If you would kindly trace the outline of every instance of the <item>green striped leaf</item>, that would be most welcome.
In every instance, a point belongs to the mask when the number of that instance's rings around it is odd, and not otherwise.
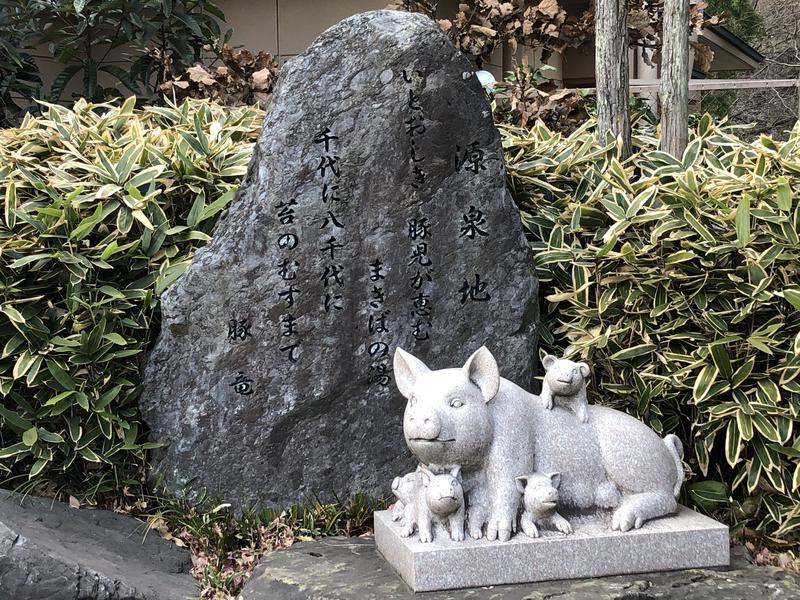
[[[608,358],[611,360],[622,361],[652,353],[658,348],[655,344],[642,344],[621,350],[613,354]]]
[[[709,392],[713,383],[714,383],[719,372],[715,364],[707,364],[702,368],[695,381],[693,388],[693,398],[696,404],[697,403],[703,400]]]

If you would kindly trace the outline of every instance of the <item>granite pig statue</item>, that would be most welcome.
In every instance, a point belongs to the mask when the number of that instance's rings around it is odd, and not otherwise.
[[[397,499],[392,512],[392,519],[396,521],[402,521],[402,525],[401,536],[408,537],[414,533],[417,523],[417,496],[421,487],[421,475],[419,470],[407,474],[402,477],[395,477],[392,484],[392,491]]]
[[[518,490],[523,496],[524,510],[520,518],[520,527],[524,533],[530,537],[539,537],[538,526],[555,529],[565,534],[573,533],[572,527],[566,519],[558,513],[560,473],[535,473],[516,477]]]
[[[452,540],[460,541],[464,539],[464,525],[465,515],[464,496],[459,465],[447,472],[435,474],[425,468],[420,469],[422,488],[419,493],[417,501],[417,516],[420,542],[433,541],[433,525],[438,523],[448,530]]]
[[[584,423],[588,420],[588,404],[585,378],[590,374],[589,366],[584,362],[577,363],[550,355],[546,355],[542,362],[545,372],[540,396],[545,408],[551,409],[555,406],[563,406],[573,411],[579,420]]]
[[[570,510],[587,511],[598,508],[613,508],[612,529],[627,531],[649,520],[677,511],[676,495],[683,480],[680,442],[672,435],[662,440],[652,429],[625,413],[601,406],[587,406],[589,420],[582,424],[571,411],[547,410],[540,399],[500,376],[497,362],[485,346],[471,355],[462,368],[431,370],[420,360],[399,348],[394,355],[394,375],[399,390],[407,400],[403,423],[405,442],[422,464],[461,464],[469,535],[478,540],[484,533],[489,540],[508,540],[514,532],[521,499],[514,478],[523,473],[561,472],[559,507],[567,516]]]

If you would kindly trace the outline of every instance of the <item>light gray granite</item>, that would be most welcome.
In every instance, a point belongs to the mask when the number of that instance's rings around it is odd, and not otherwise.
[[[641,528],[647,521],[675,513],[684,475],[682,442],[672,433],[663,438],[635,417],[607,407],[585,404],[585,379],[590,366],[549,357],[546,362],[549,397],[547,402],[500,375],[501,364],[485,346],[474,352],[462,367],[432,370],[420,359],[398,347],[394,354],[394,374],[399,391],[407,400],[403,423],[404,440],[421,467],[435,473],[458,472],[466,510],[466,530],[471,538],[507,541],[520,529],[529,536],[538,536],[534,513],[539,513],[558,529],[568,534],[570,514],[596,514],[613,508],[607,528],[624,532]],[[418,509],[415,523],[398,510],[393,515],[403,522],[403,535],[414,535],[423,543],[439,537]],[[542,479],[536,475],[549,479],[550,493],[535,493],[537,508],[520,516],[525,481]],[[423,481],[414,493],[413,486],[401,485],[412,473],[395,480],[395,493],[404,506],[413,494],[428,494]],[[454,532],[452,522],[448,538],[463,539],[464,532]],[[553,401],[553,395],[566,398]]]
[[[542,364],[545,370],[540,397],[545,408],[552,409],[555,405],[568,407],[576,414],[581,422],[586,422],[588,418],[588,405],[586,379],[590,373],[590,368],[587,363],[583,362],[576,363],[566,359],[561,359],[549,354],[542,359]]]
[[[275,551],[265,554],[241,594],[243,600],[538,600],[795,600],[800,599],[800,574],[794,571],[752,565],[746,550],[740,546],[731,548],[731,568],[710,568],[568,580],[562,580],[421,593],[415,594],[377,552],[372,538],[325,538],[320,540],[298,543],[288,549]]]
[[[568,536],[555,531],[542,530],[540,537],[517,536],[505,543],[469,539],[458,543],[438,535],[433,543],[423,543],[412,537],[401,537],[399,524],[392,521],[390,511],[375,512],[375,539],[378,551],[414,591],[428,591],[530,582],[728,565],[730,560],[728,527],[682,506],[676,515],[647,522],[642,528],[625,533],[609,530],[610,514],[600,518],[572,518],[573,533]]]

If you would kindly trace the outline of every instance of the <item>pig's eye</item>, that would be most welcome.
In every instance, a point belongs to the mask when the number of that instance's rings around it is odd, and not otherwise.
[[[576,375],[577,373],[577,369],[573,369],[572,372],[573,375]]]
[[[452,399],[450,402],[450,406],[454,408],[459,408],[463,406],[463,402],[457,399]]]

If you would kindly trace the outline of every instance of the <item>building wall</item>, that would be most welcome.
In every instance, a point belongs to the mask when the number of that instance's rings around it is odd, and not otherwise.
[[[264,50],[278,57],[282,61],[302,52],[323,31],[343,19],[356,13],[386,8],[388,0],[225,0],[220,5],[226,16],[227,24],[234,31],[232,40],[235,45],[242,45],[252,50]],[[439,3],[441,15],[454,14],[458,0],[443,0]]]
[[[275,56],[281,64],[291,57],[304,51],[319,34],[341,20],[356,13],[384,9],[390,0],[220,0],[218,4],[225,14],[226,22],[223,28],[230,28],[234,31],[230,42],[235,46],[243,46],[253,51],[264,50]],[[53,60],[44,58],[39,61],[45,84],[45,89],[49,91],[50,85],[64,66]],[[459,0],[439,0],[440,14],[444,17],[455,14]],[[73,92],[77,93],[82,89],[80,78],[76,77],[66,89],[62,97],[67,100]],[[502,70],[502,53],[498,51],[489,68],[499,77]],[[115,79],[100,73],[100,82],[105,85],[112,85]],[[120,48],[115,54],[123,55],[126,51]],[[38,55],[48,56],[45,48]]]
[[[226,26],[233,29],[232,44],[255,51],[264,50],[276,56],[281,63],[301,52],[323,31],[342,19],[357,13],[384,8],[389,0],[219,0],[219,4],[226,16]],[[548,72],[547,76],[570,86],[590,86],[594,84],[594,57],[591,47],[575,50],[567,50],[563,56],[555,55],[547,62],[557,70]],[[511,69],[515,60],[520,62],[524,56],[533,67],[540,67],[539,52],[521,49],[513,57],[508,49],[498,48],[484,67],[500,80],[504,71]],[[648,79],[657,76],[636,56],[636,50],[631,49],[631,77]],[[63,66],[45,59],[40,62],[47,88]],[[576,16],[588,7],[589,0],[559,0],[567,13]],[[460,0],[439,0],[439,18],[451,18],[455,13]],[[77,77],[66,90],[64,98],[82,88]],[[101,82],[106,85],[113,84],[113,78],[101,74]],[[120,49],[118,53],[122,55],[126,50]],[[46,55],[45,51],[38,54]]]
[[[281,63],[304,50],[321,32],[345,18],[359,12],[382,9],[388,4],[388,0],[338,0],[334,1],[306,0],[227,0],[221,4],[229,25],[234,31],[232,40],[235,45],[242,45],[252,50],[265,50],[276,56]],[[484,67],[500,79],[504,70],[511,67],[512,59],[508,52],[504,53],[503,48],[498,48]],[[456,13],[459,0],[439,0],[438,16],[442,18],[450,18]],[[527,57],[531,65],[539,66],[538,53],[528,52]],[[556,59],[548,62],[558,67],[560,62]],[[515,58],[521,60],[524,53],[520,51]],[[571,0],[580,3],[587,0]]]

